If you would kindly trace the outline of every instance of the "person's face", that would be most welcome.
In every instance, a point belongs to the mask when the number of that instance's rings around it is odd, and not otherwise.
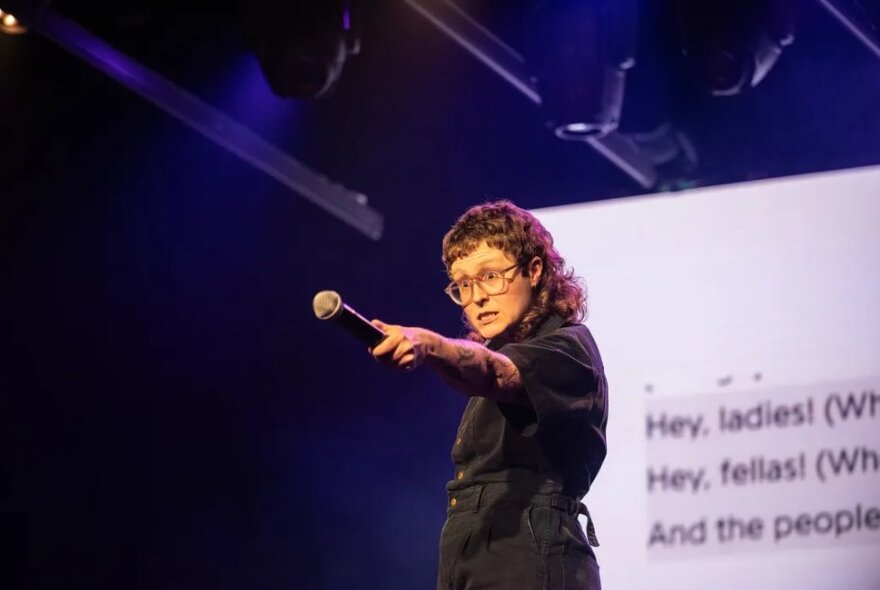
[[[470,324],[485,339],[497,338],[518,325],[529,308],[533,297],[533,288],[537,283],[542,270],[541,260],[537,257],[528,264],[528,276],[523,276],[523,267],[517,267],[504,273],[505,277],[509,278],[506,289],[499,294],[489,295],[477,281],[473,285],[472,300],[464,306],[464,312]],[[465,277],[477,277],[489,269],[502,270],[514,265],[516,261],[500,249],[490,246],[484,241],[471,253],[455,261],[450,267],[452,279],[457,281]]]

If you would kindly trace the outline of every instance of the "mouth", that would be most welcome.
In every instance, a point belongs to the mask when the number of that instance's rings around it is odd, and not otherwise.
[[[498,312],[490,311],[485,311],[487,312],[482,312],[477,315],[477,321],[481,324],[485,325],[490,323],[496,319],[498,315]]]

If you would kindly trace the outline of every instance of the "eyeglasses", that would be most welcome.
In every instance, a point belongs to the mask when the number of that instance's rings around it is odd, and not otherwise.
[[[507,272],[520,266],[519,262],[505,269],[488,269],[481,271],[476,277],[463,277],[450,283],[444,290],[455,303],[461,306],[468,305],[473,299],[473,288],[475,284],[479,284],[483,291],[489,295],[497,295],[506,291],[509,284],[515,277],[509,278],[505,276]]]

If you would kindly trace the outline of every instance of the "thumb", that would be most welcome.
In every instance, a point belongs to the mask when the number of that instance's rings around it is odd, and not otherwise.
[[[377,319],[373,319],[370,323],[381,330],[387,332],[389,325],[388,325],[381,321]]]

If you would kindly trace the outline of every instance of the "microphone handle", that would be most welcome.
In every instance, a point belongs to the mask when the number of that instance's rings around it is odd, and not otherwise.
[[[375,346],[385,338],[386,334],[380,329],[374,326],[365,318],[356,311],[343,302],[343,308],[340,314],[336,317],[341,326],[371,348]]]

